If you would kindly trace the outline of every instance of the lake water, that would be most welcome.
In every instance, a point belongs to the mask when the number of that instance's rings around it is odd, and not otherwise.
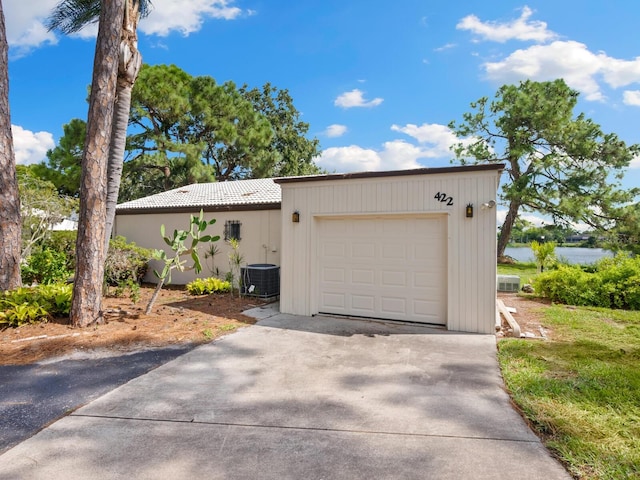
[[[610,251],[598,248],[564,247],[556,247],[555,252],[557,258],[561,260],[565,260],[569,263],[574,264],[591,264],[604,257],[612,257],[614,254]],[[530,247],[507,247],[505,251],[505,255],[509,256],[520,262],[531,262],[535,261],[535,257]]]

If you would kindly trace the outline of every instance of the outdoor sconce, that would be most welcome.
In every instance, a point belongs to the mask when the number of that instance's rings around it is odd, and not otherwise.
[[[466,217],[468,218],[472,218],[473,216],[473,204],[469,203],[470,204],[467,204],[465,212],[466,212]]]
[[[300,215],[298,211],[294,211],[292,214],[292,222],[295,223],[299,223],[300,221]]]

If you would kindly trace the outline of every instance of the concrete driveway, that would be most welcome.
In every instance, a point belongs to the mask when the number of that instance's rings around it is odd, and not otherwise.
[[[549,454],[510,405],[498,369],[494,336],[451,333],[436,329],[325,317],[305,318],[278,314],[184,355],[120,387],[57,422],[0,456],[0,479],[207,479],[571,479],[568,474]]]

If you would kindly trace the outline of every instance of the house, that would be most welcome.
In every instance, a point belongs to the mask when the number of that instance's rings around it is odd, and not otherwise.
[[[398,171],[337,174],[192,185],[120,205],[117,210],[115,233],[146,247],[163,248],[158,226],[164,222],[169,229],[186,227],[185,214],[203,210],[218,220],[219,233],[234,222],[240,223],[241,251],[247,264],[266,263],[280,265],[280,308],[282,313],[312,315],[320,313],[408,321],[445,326],[451,330],[492,334],[495,323],[496,271],[496,193],[503,164],[473,166],[432,168]],[[220,252],[221,264],[227,263],[225,246]],[[189,281],[189,276],[174,277],[174,283]],[[226,265],[217,265],[226,272]]]
[[[250,180],[197,184],[182,187],[118,205],[114,225],[114,235],[120,235],[142,247],[162,250],[167,247],[160,234],[160,227],[163,223],[169,236],[174,229],[188,229],[190,215],[198,215],[202,209],[207,220],[215,219],[216,223],[207,228],[206,234],[220,235],[220,241],[216,242],[217,253],[203,260],[203,270],[199,276],[204,277],[220,274],[222,278],[229,269],[229,255],[231,248],[226,240],[233,237],[239,240],[241,253],[245,263],[280,264],[280,251],[281,219],[280,215],[281,189],[271,178]],[[191,271],[172,273],[172,284],[185,284],[195,279],[195,273]],[[155,282],[154,269],[159,269],[159,263],[151,260],[151,266],[145,280]]]

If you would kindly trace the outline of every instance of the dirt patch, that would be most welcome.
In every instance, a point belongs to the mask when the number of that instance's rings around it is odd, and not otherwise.
[[[498,298],[504,302],[505,306],[515,308],[517,312],[512,314],[520,327],[522,334],[530,338],[551,338],[554,332],[546,325],[543,312],[548,303],[539,299],[520,295],[516,293],[502,293],[498,293]],[[502,329],[499,335],[508,337],[513,336],[507,321],[502,318]]]
[[[104,350],[126,352],[152,347],[186,344],[202,344],[247,325],[254,324],[255,320],[242,314],[245,310],[269,303],[263,300],[249,297],[237,298],[228,294],[201,296],[191,296],[179,287],[165,287],[161,292],[151,314],[145,315],[144,310],[153,291],[153,286],[142,286],[140,300],[135,304],[128,298],[104,298],[105,323],[85,328],[72,328],[66,318],[50,322],[0,330],[0,365],[17,364],[27,364],[46,359],[79,352],[90,352]],[[553,333],[545,324],[542,309],[546,305],[538,300],[507,293],[499,293],[506,306],[517,308],[514,316],[522,331],[536,337],[551,337]],[[509,336],[508,326],[505,321],[500,336]]]
[[[153,291],[153,286],[142,286],[140,300],[135,304],[128,298],[104,298],[105,323],[85,328],[73,328],[68,323],[68,319],[60,319],[50,322],[0,330],[0,365],[25,364],[80,351],[88,352],[105,349],[125,352],[145,348],[184,344],[202,344],[247,325],[255,323],[254,319],[241,314],[245,310],[266,304],[263,300],[251,297],[239,298],[227,294],[202,296],[190,296],[183,288],[169,287],[162,290],[150,315],[145,315],[144,310]]]

